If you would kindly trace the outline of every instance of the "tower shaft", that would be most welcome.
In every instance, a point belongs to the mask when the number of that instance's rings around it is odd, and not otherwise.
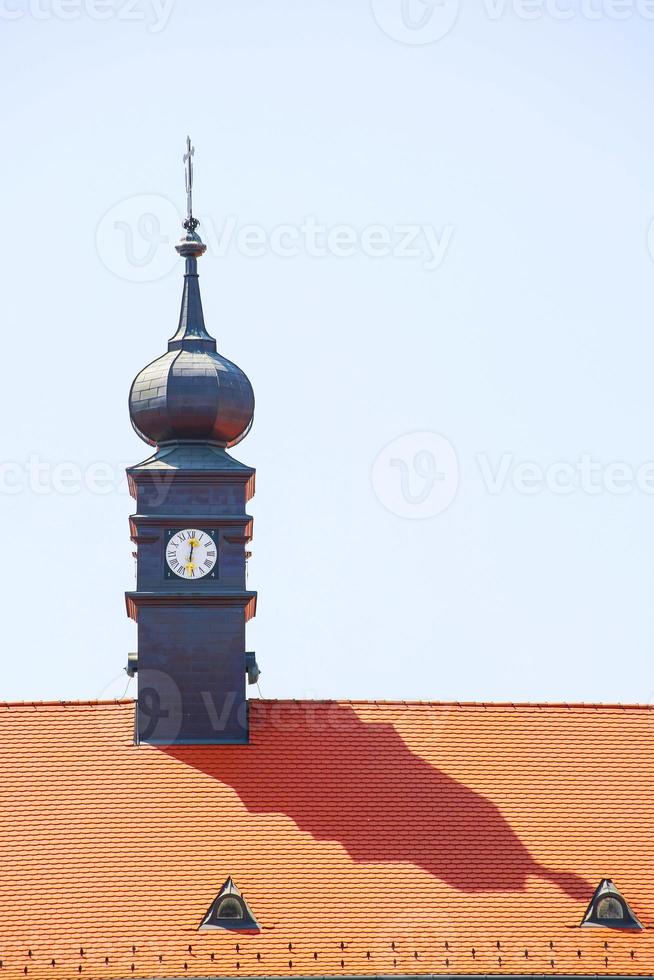
[[[138,507],[131,519],[131,536],[137,547],[137,589],[127,594],[128,614],[136,621],[138,633],[138,683],[137,740],[159,744],[217,744],[247,742],[248,729],[245,690],[246,673],[245,626],[256,610],[256,594],[246,589],[246,546],[252,537],[252,520],[244,508],[254,489],[254,471],[237,463],[224,452],[211,447],[177,445],[128,471],[130,486]],[[197,581],[179,578],[169,566],[170,543],[186,532],[203,535],[214,543],[217,556],[212,572]],[[212,469],[199,469],[201,462]]]

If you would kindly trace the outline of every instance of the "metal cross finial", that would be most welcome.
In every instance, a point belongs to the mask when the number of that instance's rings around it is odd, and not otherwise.
[[[192,216],[192,197],[193,175],[193,158],[195,150],[191,143],[190,136],[187,136],[186,144],[187,148],[186,152],[183,157],[183,161],[185,165],[185,185],[187,197],[187,220],[191,222]]]
[[[183,156],[183,160],[185,168],[185,184],[187,200],[187,214],[182,224],[186,233],[175,247],[176,251],[187,259],[187,270],[195,274],[195,260],[206,251],[206,247],[202,242],[196,230],[200,224],[199,220],[192,215],[193,168],[193,158],[195,150],[191,142],[190,135],[186,137],[186,151]]]

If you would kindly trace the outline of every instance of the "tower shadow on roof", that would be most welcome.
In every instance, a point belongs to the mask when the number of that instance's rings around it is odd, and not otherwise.
[[[197,746],[168,746],[161,751],[233,788],[250,813],[283,813],[317,840],[339,842],[355,862],[410,862],[465,893],[523,890],[528,876],[536,876],[555,884],[574,900],[587,902],[594,888],[576,874],[545,868],[537,863],[492,802],[431,765],[410,750],[392,724],[364,723],[349,705],[318,702],[257,702],[251,702],[252,743],[247,747]]]

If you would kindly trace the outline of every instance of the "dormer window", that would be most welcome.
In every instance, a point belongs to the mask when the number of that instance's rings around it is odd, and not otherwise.
[[[258,932],[260,927],[243,896],[231,877],[229,877],[212,903],[201,924],[200,929],[216,929],[239,930],[253,932]]]
[[[216,910],[216,917],[219,919],[242,919],[244,914],[241,903],[234,897],[227,897],[222,899]]]
[[[586,926],[595,926],[612,928],[641,930],[643,927],[611,879],[602,879],[590,902],[581,925]]]
[[[596,915],[599,920],[624,920],[624,912],[620,901],[612,897],[600,898],[596,905]]]

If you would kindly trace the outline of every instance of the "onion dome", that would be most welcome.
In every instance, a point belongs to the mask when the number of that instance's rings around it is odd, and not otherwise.
[[[150,445],[159,446],[172,442],[199,441],[230,447],[241,441],[250,429],[254,411],[254,395],[249,379],[239,367],[217,352],[215,339],[207,332],[204,322],[196,260],[207,250],[196,231],[199,221],[193,217],[191,199],[193,150],[187,138],[187,152],[185,156],[187,184],[187,219],[182,223],[187,233],[175,247],[186,263],[178,330],[168,342],[168,351],[143,369],[136,377],[130,390],[129,403],[131,421],[138,435]]]

